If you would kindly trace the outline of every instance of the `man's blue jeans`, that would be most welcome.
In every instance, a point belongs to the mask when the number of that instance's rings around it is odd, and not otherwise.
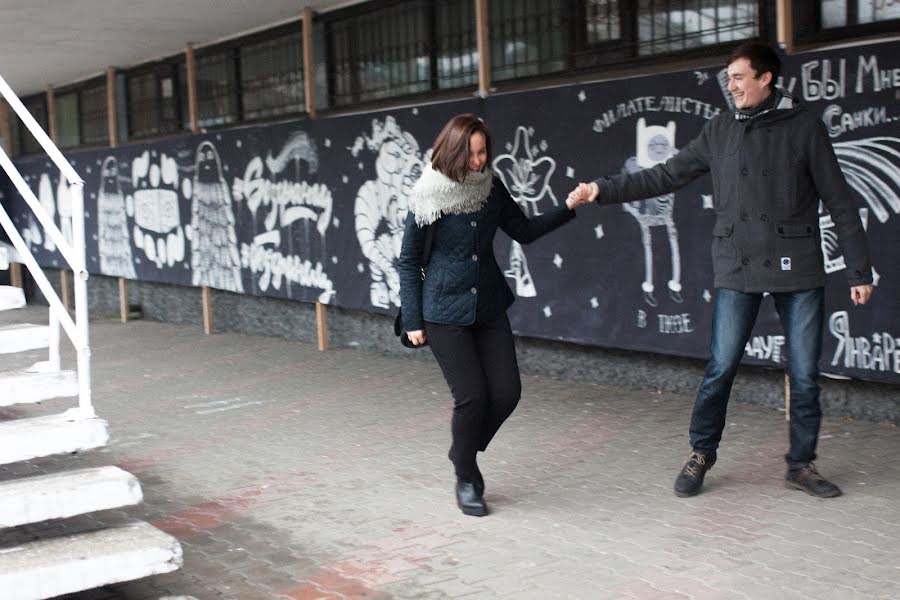
[[[814,460],[821,418],[817,364],[821,350],[824,313],[824,287],[813,290],[772,294],[785,334],[788,353],[788,371],[791,392],[790,415],[790,451],[785,457],[789,466],[801,466]],[[710,348],[710,356],[705,375],[696,399],[690,427],[690,437],[692,448],[700,450],[713,450],[718,447],[725,425],[727,404],[738,367],[758,314],[763,295],[759,293],[746,293],[718,287],[715,301]]]

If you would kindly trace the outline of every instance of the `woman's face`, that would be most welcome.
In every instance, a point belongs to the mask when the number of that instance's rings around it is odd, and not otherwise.
[[[481,132],[474,132],[469,139],[469,159],[468,166],[471,171],[476,171],[481,172],[484,168],[487,158],[487,153],[485,135]]]

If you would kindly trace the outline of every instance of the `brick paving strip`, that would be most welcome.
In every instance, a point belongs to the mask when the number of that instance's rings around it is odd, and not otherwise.
[[[782,487],[787,432],[782,412],[733,404],[718,464],[709,473],[704,493],[694,499],[676,499],[670,487],[687,453],[686,431],[692,397],[526,376],[521,405],[481,461],[492,515],[481,520],[462,516],[454,505],[451,464],[446,460],[451,399],[436,365],[345,349],[319,353],[312,344],[225,333],[205,338],[195,327],[145,321],[123,324],[95,318],[92,324],[94,398],[100,414],[110,422],[112,444],[98,452],[36,460],[0,468],[0,479],[114,463],[138,475],[145,492],[144,505],[83,517],[107,524],[133,517],[148,520],[183,541],[185,568],[172,574],[69,596],[68,600],[130,600],[191,597],[198,599],[479,598],[637,598],[641,599],[898,598],[900,589],[900,433],[893,425],[826,418],[820,444],[819,469],[845,490],[845,497],[822,501]],[[57,412],[56,400],[38,406],[3,410],[0,419]],[[29,309],[0,315],[1,322],[41,322],[45,312]],[[3,546],[34,531],[23,528],[3,537]],[[77,524],[65,521],[45,525],[61,532]]]

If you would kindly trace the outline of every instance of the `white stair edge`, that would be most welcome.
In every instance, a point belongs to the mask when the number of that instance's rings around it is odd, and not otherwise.
[[[81,417],[78,409],[73,409],[60,414],[0,422],[0,464],[6,464],[44,456],[85,450],[105,446],[109,437],[106,421],[97,417],[87,418]]]
[[[182,547],[175,538],[146,523],[138,522],[120,527],[33,542],[12,548],[0,549],[0,590],[4,591],[3,600],[38,600],[177,570],[183,565]]]
[[[21,308],[26,306],[26,301],[23,288],[3,285],[0,285],[0,310],[12,310]]]
[[[142,501],[143,495],[139,482],[135,476],[117,467],[106,466],[17,479],[0,483],[0,528],[11,527],[53,519],[65,518],[97,511],[134,505]]]
[[[22,263],[23,262],[20,256],[16,250],[14,246],[4,241],[0,241],[0,250],[5,256],[7,261],[10,262]]]
[[[54,398],[78,396],[79,390],[75,371],[67,370],[54,372],[36,373],[22,373],[12,372],[0,373],[0,407],[18,404],[33,403]]]
[[[3,327],[0,327],[0,354],[7,354],[49,347],[49,341],[50,329],[49,325],[22,324]]]

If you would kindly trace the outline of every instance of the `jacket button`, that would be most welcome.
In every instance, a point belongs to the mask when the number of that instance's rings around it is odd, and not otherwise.
[[[760,221],[766,222],[768,221],[768,217],[766,214],[762,214],[760,218],[762,220]]]
[[[742,168],[741,171],[741,175],[746,176],[749,174],[749,170],[746,168]]]
[[[743,258],[742,260],[742,264],[747,267],[750,263],[750,259],[748,258]]]
[[[472,294],[476,294],[477,293],[477,289],[476,287],[472,287],[470,290]]]
[[[477,254],[473,254],[471,258],[473,262],[478,260],[478,258]]]
[[[771,261],[767,259],[767,260],[764,261],[763,265],[767,268],[771,267]]]
[[[740,218],[743,221],[749,221],[749,215],[746,211],[741,213]]]
[[[472,221],[470,222],[472,223],[470,223],[472,227],[476,227],[477,226],[477,222],[474,220]]]

